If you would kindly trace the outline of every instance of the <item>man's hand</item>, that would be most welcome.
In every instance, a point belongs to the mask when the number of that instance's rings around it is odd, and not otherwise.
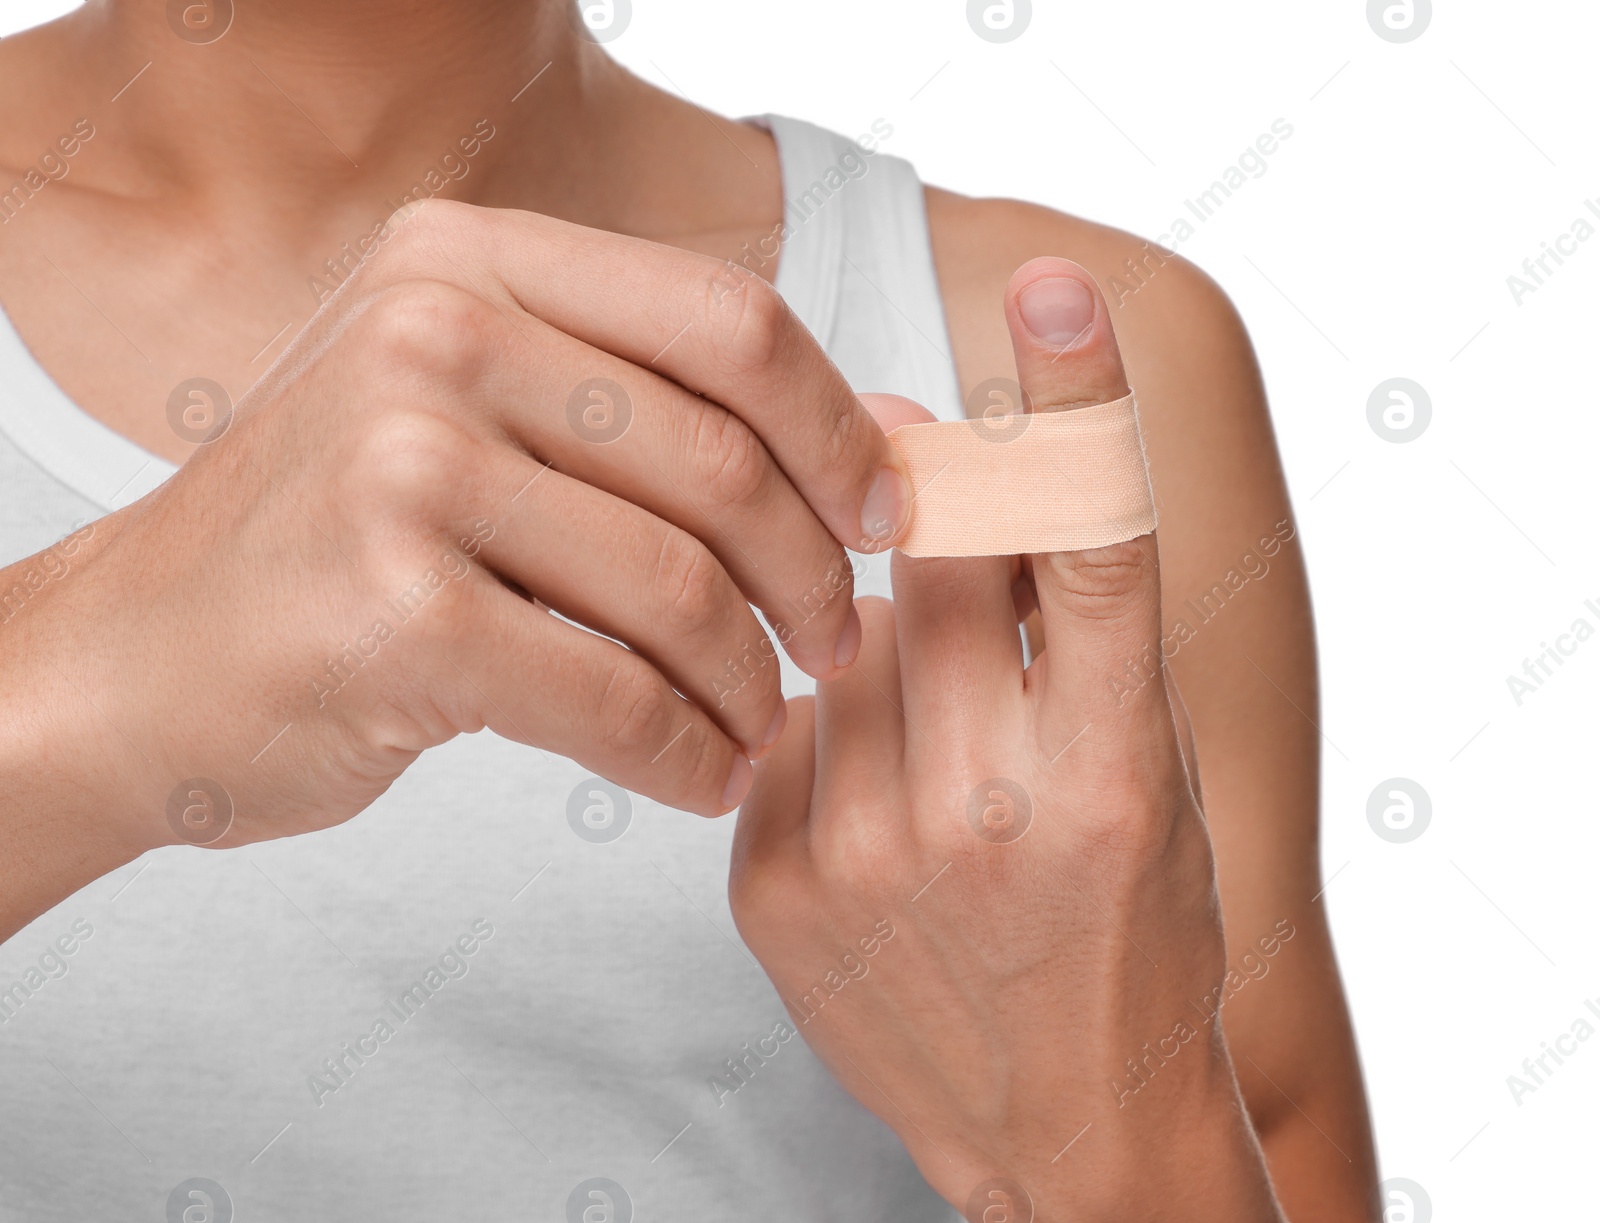
[[[1089,552],[1032,557],[1029,569],[1048,649],[1024,670],[1011,559],[895,559],[895,603],[862,599],[865,647],[851,672],[791,705],[791,731],[761,766],[741,816],[729,893],[741,933],[771,975],[798,1029],[843,1084],[899,1134],[930,1183],[974,1220],[1186,1218],[1271,1221],[1279,1216],[1217,1020],[1196,1005],[1220,985],[1226,965],[1210,845],[1181,745],[1180,721],[1164,684],[1120,695],[1111,680],[1160,641],[1159,572],[1153,536]],[[1065,410],[1119,398],[1127,389],[1104,303],[1083,270],[1063,260],[1035,260],[1013,277],[1006,303],[1021,380],[1035,411]]]
[[[903,529],[910,503],[898,457],[827,357],[766,281],[714,259],[527,214],[432,201],[404,220],[227,420],[210,419],[198,398],[173,423],[205,443],[161,490],[96,525],[67,579],[49,583],[0,636],[0,772],[6,782],[0,842],[0,938],[96,875],[158,843],[237,844],[337,824],[366,807],[424,749],[482,727],[569,757],[637,792],[709,816],[734,808],[786,716],[775,666],[730,687],[729,662],[776,650],[748,605],[760,607],[794,661],[814,676],[831,676],[855,659],[861,634],[844,547],[882,547]]]

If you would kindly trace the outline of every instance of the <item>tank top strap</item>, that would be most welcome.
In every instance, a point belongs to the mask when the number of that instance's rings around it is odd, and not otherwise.
[[[910,163],[876,148],[876,132],[857,142],[802,120],[768,114],[753,120],[772,132],[781,164],[784,224],[776,285],[801,320],[815,334],[856,390],[893,392],[915,399],[944,420],[964,417],[929,234],[922,183]]]

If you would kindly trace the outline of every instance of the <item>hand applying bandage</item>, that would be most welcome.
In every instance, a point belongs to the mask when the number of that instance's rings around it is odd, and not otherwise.
[[[790,704],[789,730],[758,770],[740,816],[730,887],[734,916],[807,1042],[839,1080],[900,1136],[929,1183],[973,1220],[1280,1219],[1219,1021],[1190,1004],[1218,988],[1225,959],[1211,848],[1181,745],[1180,718],[1165,684],[1120,694],[1112,682],[1127,661],[1160,646],[1159,571],[1155,535],[1114,535],[1121,543],[1026,556],[1047,649],[1024,669],[1013,590],[1019,562],[1006,555],[894,557],[894,600],[860,599],[864,646],[851,671]],[[1014,275],[1005,302],[1021,384],[1035,414],[1092,411],[1129,394],[1105,303],[1084,270],[1062,259],[1038,259]],[[1096,504],[1093,469],[1067,459],[1078,507]],[[908,422],[905,400],[870,404],[886,428]],[[986,443],[991,478],[1004,481],[1006,445]],[[918,487],[911,537],[929,528],[927,494]]]

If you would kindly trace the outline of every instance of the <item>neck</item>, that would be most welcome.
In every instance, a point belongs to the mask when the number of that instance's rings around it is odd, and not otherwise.
[[[646,90],[573,27],[562,0],[258,0],[235,4],[231,25],[215,38],[224,0],[194,0],[190,33],[213,41],[185,41],[169,23],[167,0],[97,0],[80,14],[71,48],[89,118],[104,135],[106,187],[134,196],[188,195],[235,214],[268,205],[280,224],[293,224],[295,209],[308,216],[401,193],[430,171],[449,179],[444,194],[471,202],[519,206],[564,215],[586,208],[563,171],[607,147],[609,113]],[[489,129],[495,134],[466,160],[460,156],[463,140]]]

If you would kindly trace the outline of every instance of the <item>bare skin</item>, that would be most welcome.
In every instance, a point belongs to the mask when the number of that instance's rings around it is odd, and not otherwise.
[[[65,179],[51,184],[0,229],[0,298],[32,351],[76,402],[120,433],[178,463],[195,449],[167,424],[171,388],[198,375],[219,381],[237,402],[319,309],[311,277],[333,284],[324,264],[373,228],[393,199],[485,120],[494,131],[443,195],[479,206],[514,208],[726,259],[771,233],[782,213],[775,149],[761,130],[718,120],[629,76],[574,36],[560,7],[503,0],[395,13],[381,0],[332,6],[291,0],[257,8],[216,44],[196,47],[173,37],[161,0],[124,0],[0,43],[0,182],[21,175],[82,118],[94,126]],[[1263,978],[1226,1003],[1231,1063],[1285,1215],[1294,1220],[1364,1219],[1375,1171],[1359,1069],[1322,908],[1317,843],[1316,674],[1310,610],[1297,540],[1275,548],[1269,576],[1255,580],[1169,660],[1193,723],[1231,966],[1286,919],[1296,931]],[[1291,517],[1254,359],[1241,323],[1221,292],[1195,269],[1171,258],[1109,313],[1141,410],[1162,517],[1160,561],[1163,631]],[[962,386],[1018,372],[1003,303],[1012,271],[1037,254],[1069,255],[1104,287],[1142,247],[1133,237],[1032,206],[928,191],[929,221]],[[88,855],[64,876],[81,883],[117,863]]]

